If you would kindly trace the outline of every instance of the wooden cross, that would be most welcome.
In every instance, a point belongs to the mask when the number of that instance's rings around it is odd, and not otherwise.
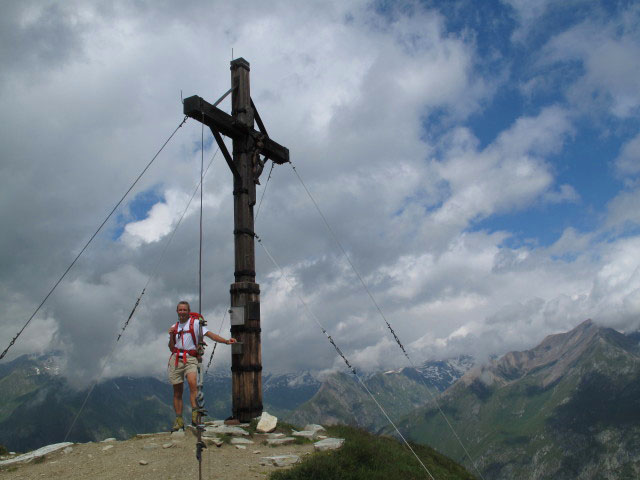
[[[232,336],[239,342],[232,345],[232,416],[241,422],[247,422],[263,413],[262,396],[260,321],[260,291],[255,279],[254,215],[253,210],[256,200],[256,186],[265,161],[269,159],[278,164],[290,162],[288,149],[271,140],[250,96],[249,64],[243,57],[231,61],[232,116],[226,113],[197,96],[184,99],[184,114],[209,127],[234,176],[234,216],[235,282],[230,286],[231,302],[230,319]],[[229,136],[233,142],[233,155],[229,154],[221,135]],[[258,127],[258,132],[254,128],[254,120]]]

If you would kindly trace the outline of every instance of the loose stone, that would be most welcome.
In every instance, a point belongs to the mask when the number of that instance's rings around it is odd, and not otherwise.
[[[280,467],[296,464],[296,463],[300,462],[300,457],[296,455],[279,455],[281,456],[262,457],[260,463],[262,465],[272,465]]]
[[[234,445],[251,444],[255,443],[251,440],[243,438],[235,438],[235,437],[231,439],[230,443]]]
[[[323,431],[324,433],[325,429],[322,425],[314,424],[308,424],[304,427],[304,431],[314,431],[316,432]]]
[[[344,439],[340,438],[326,438],[328,439],[321,440],[313,444],[316,451],[320,451],[329,450],[339,449],[344,443]]]
[[[300,437],[302,438],[306,438],[310,440],[312,440],[316,439],[317,435],[318,434],[314,431],[293,431],[292,436]]]
[[[282,438],[274,438],[268,439],[266,440],[268,445],[276,446],[277,445],[283,445],[295,442],[295,438],[291,437],[284,437]]]

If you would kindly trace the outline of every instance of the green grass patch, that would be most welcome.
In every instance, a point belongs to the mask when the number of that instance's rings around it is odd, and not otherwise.
[[[315,442],[314,441],[308,438],[295,436],[295,439],[294,444],[298,445],[302,445],[307,444]]]
[[[272,433],[282,433],[288,436],[290,436],[294,429],[295,430],[301,430],[294,425],[279,421],[277,425],[276,430]]]
[[[0,455],[5,456],[3,455],[8,455],[9,451],[8,450],[4,445],[0,444]]]
[[[251,420],[248,427],[246,429],[250,434],[252,436],[256,433],[256,429],[260,419],[260,417],[256,417]]]
[[[332,437],[345,438],[345,443],[340,450],[322,452],[309,456],[300,464],[288,470],[274,472],[270,475],[269,480],[332,480],[336,479],[347,480],[408,480],[429,478],[424,469],[405,445],[390,437],[375,436],[363,430],[345,426],[328,427],[328,435]],[[471,480],[475,478],[460,465],[429,447],[411,444],[413,449],[432,475],[439,480]]]

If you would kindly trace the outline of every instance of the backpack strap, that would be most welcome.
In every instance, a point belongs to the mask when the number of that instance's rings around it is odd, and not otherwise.
[[[180,357],[182,354],[182,359],[185,366],[187,362],[187,355],[197,357],[198,353],[197,346],[197,340],[195,335],[194,324],[194,320],[201,317],[198,313],[192,312],[191,311],[190,316],[189,327],[187,333],[191,334],[192,339],[194,344],[197,348],[190,350],[184,350],[177,348],[178,327],[179,323],[178,321],[175,325],[174,332],[174,348],[171,352],[176,354],[175,361],[175,366],[177,369],[179,362]],[[184,328],[180,333],[182,337],[185,333]]]
[[[194,357],[198,357],[198,340],[196,336],[194,321],[203,317],[199,313],[195,312],[189,312],[189,328],[186,333],[191,334],[191,337],[196,348],[192,350],[182,350],[175,346],[174,346],[172,352],[176,354],[176,367],[178,366],[178,362],[182,354],[182,361],[186,366],[187,362],[187,355]],[[174,345],[178,344],[178,324],[181,322],[176,322],[173,334],[173,341]],[[184,328],[179,334],[183,336],[185,333]]]
[[[194,322],[196,318],[199,319],[200,315],[196,313],[195,315],[191,314],[190,313],[189,331],[188,331],[191,335],[196,351],[198,347],[198,343],[196,338],[194,326]]]

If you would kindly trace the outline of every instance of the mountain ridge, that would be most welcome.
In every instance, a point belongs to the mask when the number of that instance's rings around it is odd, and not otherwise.
[[[517,478],[529,480],[547,478],[561,479],[636,478],[640,475],[640,414],[634,412],[640,411],[640,349],[634,338],[587,320],[568,332],[548,336],[534,348],[520,352],[510,352],[484,366],[473,369],[445,391],[439,401],[441,407],[486,478],[502,480]],[[464,452],[453,436],[437,408],[431,403],[406,416],[400,423],[402,430],[413,440],[430,445],[457,460],[470,464]]]

